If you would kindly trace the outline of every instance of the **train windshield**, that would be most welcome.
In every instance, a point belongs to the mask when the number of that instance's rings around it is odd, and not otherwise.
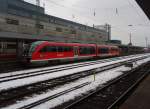
[[[35,50],[37,46],[44,42],[45,41],[38,41],[33,43],[30,45],[29,54],[30,57]]]

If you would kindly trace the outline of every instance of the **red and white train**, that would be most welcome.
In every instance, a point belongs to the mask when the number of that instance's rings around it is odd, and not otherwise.
[[[24,54],[24,61],[27,62],[32,63],[49,62],[57,61],[68,60],[70,61],[91,58],[107,57],[111,57],[118,56],[120,55],[120,51],[118,47],[116,46],[104,45],[88,44],[70,43],[59,43],[55,42],[41,41],[38,41],[31,43],[31,45],[25,49]]]

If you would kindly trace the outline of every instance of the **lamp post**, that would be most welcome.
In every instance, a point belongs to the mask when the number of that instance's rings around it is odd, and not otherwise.
[[[129,41],[130,39],[129,46],[132,46],[132,36],[130,32],[129,37]]]
[[[130,31],[129,36],[129,46],[132,46],[132,35]],[[127,26],[131,27],[134,25],[131,24]]]
[[[148,39],[149,38],[145,37],[146,47],[147,49],[148,45]]]

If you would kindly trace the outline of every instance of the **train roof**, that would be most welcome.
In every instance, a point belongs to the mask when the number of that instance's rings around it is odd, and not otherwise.
[[[98,44],[97,46],[105,47],[109,47],[118,48],[118,46],[112,45],[102,45]]]
[[[36,45],[45,44],[53,44],[56,45],[54,44],[59,45],[65,46],[63,45],[72,46],[96,46],[96,44],[90,44],[76,43],[70,43],[60,42],[56,42],[42,41],[35,41],[37,42],[33,42],[32,45]],[[101,44],[103,45],[99,44],[97,46],[101,47],[99,46],[104,47],[109,47],[118,48],[118,46],[112,45],[107,45]]]
[[[68,43],[60,42],[56,42],[42,41],[35,41],[37,42],[33,42],[32,45],[36,45],[45,44],[52,44],[61,45],[65,45],[72,46],[70,45],[76,46],[80,46],[78,45],[82,46],[86,46],[84,45],[89,46],[95,46],[95,44],[88,44],[74,43]]]

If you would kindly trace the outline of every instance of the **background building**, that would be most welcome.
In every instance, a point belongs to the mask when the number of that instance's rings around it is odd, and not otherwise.
[[[100,29],[92,27],[70,21],[56,17],[45,14],[45,12],[44,8],[25,2],[22,0],[0,0],[0,58],[1,58],[8,55],[11,57],[11,56],[17,54],[18,56],[16,57],[20,57],[22,55],[23,49],[24,44],[26,44],[36,40],[43,40],[59,42],[68,42],[87,43],[104,43],[104,42],[109,40],[110,38],[110,34],[108,30],[107,29]],[[104,28],[105,28],[109,27],[106,25],[104,25]]]

